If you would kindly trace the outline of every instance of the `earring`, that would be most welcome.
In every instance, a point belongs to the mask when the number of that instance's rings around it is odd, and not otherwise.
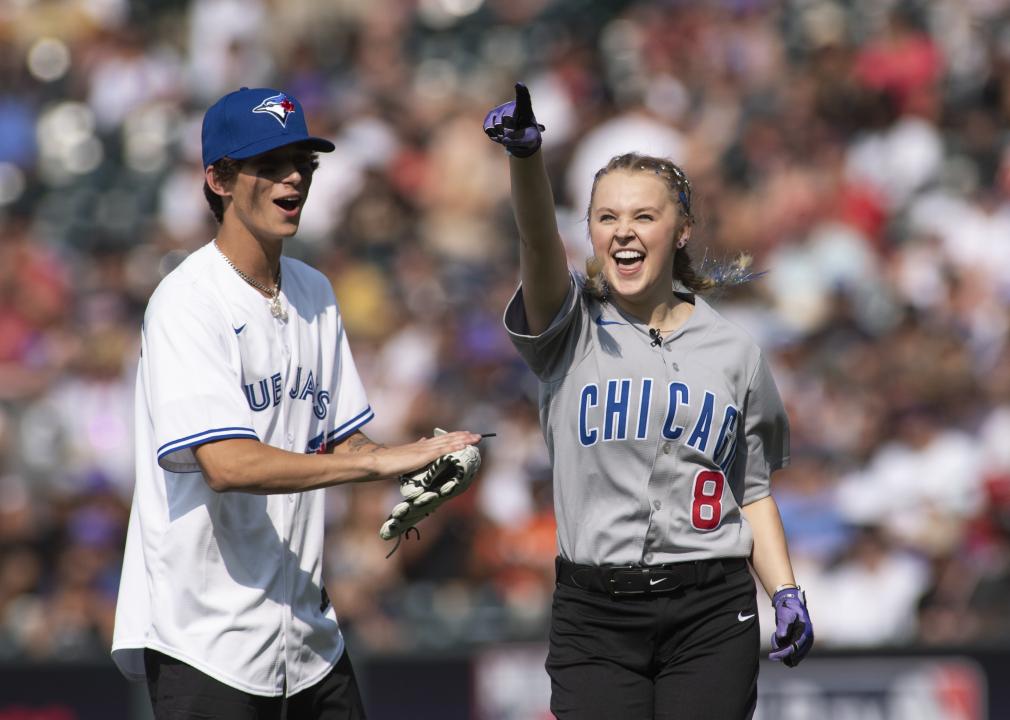
[[[676,245],[677,249],[681,249],[686,246],[687,242],[686,240],[682,239],[676,243]]]

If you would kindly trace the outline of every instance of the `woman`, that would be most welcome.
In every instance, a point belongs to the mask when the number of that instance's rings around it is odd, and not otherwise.
[[[795,583],[781,521],[769,488],[770,473],[788,462],[788,421],[768,366],[755,342],[696,295],[713,284],[694,272],[687,251],[693,224],[690,183],[681,169],[669,161],[636,154],[616,156],[595,176],[588,217],[593,254],[585,278],[570,274],[557,228],[551,190],[539,148],[544,127],[535,121],[527,88],[517,83],[515,100],[492,109],[483,126],[490,139],[508,149],[514,211],[519,230],[521,285],[505,312],[505,325],[517,349],[541,382],[541,421],[553,465],[559,552],[547,667],[552,683],[551,709],[558,718],[747,718],[755,707],[759,640],[755,588],[747,560],[773,602],[777,623],[770,657],[795,666],[811,649],[813,634],[802,591]]]

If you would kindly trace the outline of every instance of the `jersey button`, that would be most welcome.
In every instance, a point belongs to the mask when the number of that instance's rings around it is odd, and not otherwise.
[[[662,502],[659,500],[654,500],[653,502],[653,506],[657,511],[661,509],[662,507]]]
[[[654,558],[654,556],[652,553],[649,553],[645,554],[644,559],[646,563],[651,563]]]
[[[672,447],[670,443],[669,442],[665,442],[662,447],[662,452],[665,454],[670,454]]]

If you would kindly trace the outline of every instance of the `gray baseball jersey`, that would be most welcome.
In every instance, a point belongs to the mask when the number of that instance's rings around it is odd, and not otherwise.
[[[748,557],[752,550],[752,533],[739,508],[769,495],[770,473],[788,463],[788,420],[773,378],[758,346],[743,330],[725,319],[699,296],[680,295],[696,306],[684,326],[655,343],[647,325],[623,313],[612,303],[600,303],[583,292],[581,278],[574,278],[564,305],[547,330],[536,336],[529,334],[520,287],[506,309],[504,323],[516,348],[540,381],[540,417],[554,472],[554,501],[560,554],[569,561],[595,565],[654,564],[724,557]]]

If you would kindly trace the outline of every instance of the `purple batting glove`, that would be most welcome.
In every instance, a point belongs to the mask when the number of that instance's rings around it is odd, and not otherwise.
[[[783,662],[789,667],[794,667],[810,652],[814,639],[812,624],[806,606],[804,592],[798,588],[785,588],[775,593],[772,599],[776,620],[776,629],[771,638],[773,651],[769,654],[769,659]]]
[[[497,106],[488,113],[484,121],[484,131],[491,140],[504,146],[511,155],[521,158],[529,157],[540,149],[542,141],[541,133],[546,130],[543,125],[538,124],[533,114],[529,91],[523,83],[515,83],[515,100]]]

